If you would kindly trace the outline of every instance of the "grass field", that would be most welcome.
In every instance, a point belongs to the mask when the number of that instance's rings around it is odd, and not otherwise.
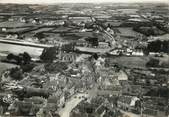
[[[15,33],[24,31],[30,29],[28,27],[26,28],[15,28],[9,29],[5,32],[11,32]]]
[[[41,28],[33,31],[31,32],[38,33],[50,31],[54,28],[48,28],[44,27],[46,28]]]
[[[13,67],[16,67],[16,65],[7,63],[4,63],[0,62],[0,76],[4,70],[9,69]]]
[[[5,22],[0,22],[0,27],[21,27],[34,26],[32,24],[28,23],[24,23],[16,21],[10,22],[12,21],[7,21]]]
[[[117,63],[122,66],[133,68],[145,68],[146,67],[146,63],[149,61],[149,57],[143,57],[145,56],[141,57],[132,57],[123,56],[119,57],[111,57],[110,60],[110,64]]]
[[[141,33],[139,33],[134,31],[132,28],[128,27],[124,28],[125,27],[121,28],[117,28],[119,31],[121,35],[126,36],[130,36],[134,37],[139,34]]]

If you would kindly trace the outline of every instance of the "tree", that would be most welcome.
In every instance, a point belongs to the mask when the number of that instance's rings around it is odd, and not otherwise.
[[[20,55],[15,55],[11,53],[7,55],[6,59],[7,57],[7,60],[11,61],[9,60],[13,60],[17,63],[16,64],[22,65],[29,64],[31,61],[31,56],[26,52],[22,53],[18,54]]]
[[[64,71],[68,68],[66,63],[62,62],[58,62],[54,63],[47,63],[45,66],[45,70],[51,73],[56,73],[61,72],[62,73]]]
[[[137,113],[140,113],[141,109],[141,102],[142,101],[138,100],[135,102],[135,106]]]
[[[23,72],[30,72],[35,66],[35,64],[24,64],[26,65],[21,65],[21,70],[22,68]]]
[[[91,56],[96,60],[99,58],[98,54],[96,53]]]
[[[8,54],[6,58],[9,60],[10,60],[14,58],[14,54],[10,53],[11,54]]]
[[[22,63],[22,59],[18,56],[11,53],[9,54],[8,54],[6,58],[8,59],[6,60],[10,60],[8,61],[14,60],[16,64],[21,64]]]
[[[158,67],[159,65],[159,60],[157,59],[151,58],[146,64],[147,67]]]
[[[65,51],[70,52],[74,51],[75,43],[69,43],[71,44],[66,44],[61,47],[62,51]]]
[[[169,89],[166,87],[160,87],[152,89],[151,89],[144,95],[149,96],[162,97],[167,98],[168,100],[169,94]]]
[[[86,42],[87,41],[93,46],[98,46],[98,38],[96,37],[92,38],[86,38]]]
[[[0,115],[3,115],[4,110],[3,112],[3,106],[0,106]]]
[[[93,28],[93,23],[85,23],[85,28],[89,29],[92,28]]]
[[[29,64],[31,60],[31,56],[26,52],[24,52],[22,56],[23,56],[23,60],[25,64]]]
[[[18,68],[20,67],[14,67],[16,68],[11,68],[10,71],[10,75],[13,79],[17,80],[21,80],[23,78],[23,74],[22,69]]]
[[[37,33],[33,36],[36,37],[39,39],[41,39],[45,38],[46,35],[42,33]]]
[[[56,57],[58,48],[56,47],[51,47],[49,48],[45,48],[40,56],[40,59],[46,62],[52,62]]]

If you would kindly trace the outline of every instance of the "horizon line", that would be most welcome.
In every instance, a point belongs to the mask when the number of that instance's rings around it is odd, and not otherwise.
[[[75,0],[71,1],[73,0],[68,1],[68,0],[67,1],[63,0],[59,1],[61,0],[57,1],[49,0],[47,1],[43,0],[40,2],[36,0],[25,0],[27,1],[21,0],[23,1],[17,0],[0,0],[0,4],[33,4],[31,5],[36,4],[43,5],[47,4],[46,5],[63,4],[77,4],[84,3],[88,4],[86,3],[93,4],[104,4],[109,3],[120,4],[124,4],[122,3],[126,4],[141,3],[146,3],[144,4],[148,3],[146,4],[150,3],[155,4],[159,3],[161,4],[165,4],[169,5],[169,0],[154,0],[156,1],[150,0],[129,0],[125,1],[127,0],[123,1],[125,0],[117,1],[112,1],[108,0],[104,1],[100,0],[95,0],[91,1],[93,0],[87,1],[89,0],[83,0],[79,1]]]

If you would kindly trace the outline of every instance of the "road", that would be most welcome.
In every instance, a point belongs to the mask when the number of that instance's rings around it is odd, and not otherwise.
[[[24,41],[17,39],[19,40],[9,39],[0,38],[0,43],[10,44],[15,45],[25,46],[39,48],[44,48],[42,49],[52,47],[54,46],[52,45],[41,44],[30,42]]]
[[[95,83],[93,88],[83,93],[78,93],[70,98],[66,103],[64,108],[63,108],[59,111],[59,115],[62,117],[69,117],[70,113],[72,110],[73,109],[81,102],[84,98],[82,98],[82,96],[86,97],[86,98],[91,99],[96,96],[97,96],[97,83]],[[96,75],[95,73],[94,78]],[[92,67],[94,68],[93,65]]]
[[[63,108],[59,111],[59,115],[62,117],[69,117],[69,115],[73,108],[74,108],[84,99],[82,98],[78,98],[83,96],[88,97],[88,94],[83,93],[79,93],[75,95],[71,98],[69,98],[71,99],[67,101],[64,108]]]
[[[75,49],[81,52],[92,53],[105,53],[110,51],[112,49],[110,48],[105,48],[107,49],[101,48],[97,48],[83,47],[75,47]]]
[[[134,114],[133,113],[120,110],[123,114],[128,116],[129,117],[142,117],[140,115]]]

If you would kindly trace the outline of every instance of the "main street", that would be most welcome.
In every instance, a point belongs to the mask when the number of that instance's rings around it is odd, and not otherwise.
[[[81,98],[83,97],[81,96],[88,97],[88,94],[84,93],[79,93],[75,95],[70,98],[66,103],[64,108],[60,109],[59,114],[61,117],[69,117],[71,111],[85,98]]]

